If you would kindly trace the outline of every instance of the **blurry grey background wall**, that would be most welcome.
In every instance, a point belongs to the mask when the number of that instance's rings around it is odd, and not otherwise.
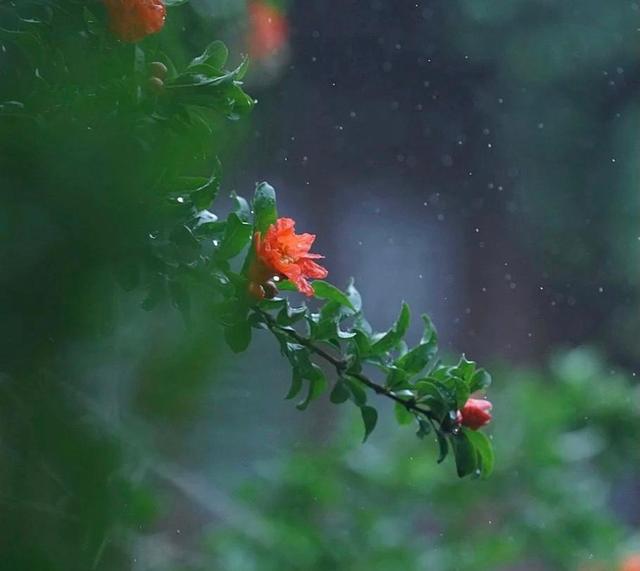
[[[638,223],[638,138],[633,135],[637,126],[640,71],[637,55],[638,3],[516,1],[504,2],[373,2],[290,3],[290,60],[279,81],[256,91],[260,104],[255,111],[253,141],[247,153],[254,167],[238,175],[238,189],[265,175],[280,187],[287,206],[320,235],[319,244],[328,255],[332,275],[339,282],[354,274],[369,299],[381,284],[398,284],[382,304],[371,300],[373,317],[388,321],[402,295],[434,313],[447,340],[477,356],[491,355],[531,361],[544,355],[553,343],[601,342],[621,360],[634,364],[638,351],[628,332],[636,327],[639,240]]]

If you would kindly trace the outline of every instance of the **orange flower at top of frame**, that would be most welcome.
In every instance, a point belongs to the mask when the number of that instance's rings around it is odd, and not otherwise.
[[[289,218],[279,218],[275,224],[271,225],[263,235],[259,232],[255,234],[255,251],[257,259],[250,271],[250,278],[254,283],[261,284],[276,276],[289,279],[299,291],[309,297],[315,294],[308,279],[318,279],[325,278],[328,274],[326,269],[312,260],[324,257],[318,254],[314,254],[309,251],[315,239],[315,235],[309,234],[295,234],[295,221]]]
[[[250,57],[255,60],[259,60],[267,58],[282,51],[286,46],[289,33],[288,21],[285,14],[277,8],[262,0],[251,0],[248,5],[249,26],[248,43]]]
[[[104,0],[108,13],[112,32],[122,41],[131,43],[138,42],[148,35],[158,32],[163,28],[166,16],[166,8],[161,0]]]

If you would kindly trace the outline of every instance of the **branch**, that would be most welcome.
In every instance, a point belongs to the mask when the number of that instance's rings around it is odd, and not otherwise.
[[[309,339],[301,335],[291,328],[287,328],[280,326],[270,314],[260,308],[254,307],[254,311],[262,316],[271,331],[277,330],[281,333],[286,335],[299,344],[305,347],[315,354],[323,359],[334,367],[338,376],[343,377],[347,368],[347,362],[343,359],[335,357]],[[422,415],[426,417],[431,421],[436,420],[431,411],[420,406],[416,402],[414,398],[406,400],[400,397],[388,388],[375,382],[362,373],[350,372],[346,375],[355,379],[372,390],[377,394],[388,398],[404,406],[409,412]]]

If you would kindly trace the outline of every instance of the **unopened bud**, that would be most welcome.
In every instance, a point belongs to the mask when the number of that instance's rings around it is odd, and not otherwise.
[[[462,409],[457,414],[457,420],[460,424],[473,430],[477,430],[490,422],[492,418],[490,412],[492,408],[492,404],[489,400],[469,398]]]
[[[273,281],[269,280],[262,284],[263,289],[264,293],[266,299],[272,299],[278,295],[278,289],[276,285]]]
[[[155,77],[150,77],[148,80],[147,85],[150,91],[157,95],[163,94],[164,89],[164,83],[161,78]]]
[[[154,61],[149,64],[150,75],[159,79],[164,80],[167,76],[168,70],[167,66],[163,63],[159,61]]]
[[[249,284],[248,290],[250,295],[255,298],[261,300],[265,298],[265,291],[262,285],[252,281]]]

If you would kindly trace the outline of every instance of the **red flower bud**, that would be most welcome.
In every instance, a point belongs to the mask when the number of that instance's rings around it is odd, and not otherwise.
[[[166,14],[166,8],[161,0],[104,0],[108,13],[112,32],[122,41],[131,43],[140,41],[146,36],[160,31],[164,25]]]
[[[476,430],[484,426],[490,422],[492,418],[490,411],[492,408],[492,404],[489,400],[469,398],[462,409],[457,414],[457,419],[460,424],[474,430]]]

